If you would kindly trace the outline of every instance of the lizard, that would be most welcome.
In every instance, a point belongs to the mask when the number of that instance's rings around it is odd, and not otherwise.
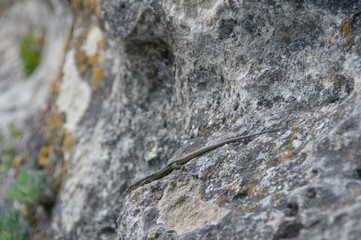
[[[236,142],[255,137],[256,136],[271,132],[282,130],[278,128],[276,129],[266,130],[254,134],[248,135],[238,136],[230,138],[223,140],[211,145],[203,147],[197,150],[191,152],[177,159],[170,163],[160,170],[137,181],[129,186],[126,190],[126,194],[128,194],[140,187],[147,184],[160,179],[170,174],[174,170],[179,170],[180,168],[191,160],[208,152],[216,149],[226,144]]]

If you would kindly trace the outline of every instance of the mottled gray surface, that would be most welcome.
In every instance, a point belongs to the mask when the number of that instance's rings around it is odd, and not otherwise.
[[[111,105],[120,112],[120,120],[108,128],[122,128],[124,133],[115,143],[116,160],[121,161],[126,171],[120,172],[118,184],[125,183],[120,192],[131,182],[128,174],[138,178],[160,167],[180,147],[186,152],[219,138],[276,127],[286,128],[277,134],[267,134],[247,143],[226,146],[191,162],[189,171],[172,173],[170,176],[139,189],[126,198],[118,220],[118,239],[280,239],[284,238],[307,239],[357,239],[361,234],[361,195],[360,82],[360,48],[361,18],[359,1],[201,1],[105,1],[101,2],[105,30],[113,36],[119,49],[119,79],[117,100]],[[151,158],[159,156],[160,162]],[[212,212],[220,213],[216,218]]]
[[[78,138],[67,157],[68,173],[53,213],[52,234],[55,239],[319,239],[359,239],[361,231],[361,2],[332,0],[302,1],[271,0],[267,1],[235,0],[172,1],[168,0],[101,0],[100,24],[108,46],[101,52],[104,87],[98,92],[80,100],[82,112],[71,131]],[[175,171],[168,176],[145,186],[126,196],[124,191],[133,181],[163,167],[168,159],[232,136],[256,132],[282,126],[282,131],[263,135],[249,141],[227,145],[191,161],[183,171]],[[75,47],[71,47],[65,56],[64,75],[75,77],[72,88],[88,91],[84,84],[91,84],[76,74]],[[84,21],[75,21],[74,36],[84,28]],[[70,117],[77,110],[70,106],[62,109]],[[66,100],[68,91],[60,92]]]

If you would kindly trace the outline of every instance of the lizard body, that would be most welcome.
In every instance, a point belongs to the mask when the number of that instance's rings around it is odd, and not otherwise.
[[[144,185],[154,181],[162,178],[170,174],[173,170],[180,169],[181,166],[184,165],[194,158],[195,158],[208,152],[218,148],[226,144],[241,141],[247,139],[270,132],[275,132],[281,129],[271,129],[273,130],[268,130],[249,135],[243,136],[239,136],[223,140],[219,142],[209,146],[204,147],[189,153],[172,162],[167,165],[162,169],[148,176],[141,179],[130,186],[126,191],[127,194]]]

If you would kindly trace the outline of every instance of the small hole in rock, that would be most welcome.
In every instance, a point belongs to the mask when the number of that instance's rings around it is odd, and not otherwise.
[[[311,188],[307,189],[306,197],[307,196],[309,198],[315,198],[317,194],[316,195],[316,191],[315,188]]]
[[[291,202],[287,204],[285,213],[287,217],[288,216],[296,216],[298,213],[299,207],[297,203]]]

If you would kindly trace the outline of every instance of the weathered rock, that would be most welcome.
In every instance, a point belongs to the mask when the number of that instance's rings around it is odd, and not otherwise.
[[[185,153],[198,147],[188,147],[193,142],[198,146],[233,135],[277,127],[285,127],[281,133],[264,135],[246,144],[231,144],[192,161],[190,172],[178,172],[141,188],[126,198],[118,221],[119,225],[118,239],[254,239],[270,239],[295,238],[300,239],[339,238],[356,239],[361,234],[359,217],[361,185],[360,178],[360,128],[358,120],[360,116],[360,20],[360,2],[321,1],[317,2],[305,1],[200,1],[194,2],[178,1],[101,1],[105,30],[114,37],[120,53],[119,76],[117,109],[125,108],[120,125],[126,130],[117,147],[123,146],[129,140],[135,151],[132,158],[125,161],[135,163],[130,169],[137,178],[145,175],[161,165],[148,156],[159,156],[162,160],[170,157],[179,146]],[[131,153],[122,152],[119,157],[124,160]]]
[[[65,126],[77,140],[69,153],[65,154],[68,172],[53,213],[51,233],[52,239],[282,239],[358,239],[361,234],[361,53],[361,1],[287,1],[283,0],[265,1],[210,0],[206,1],[132,0],[101,0],[100,5],[99,27],[94,16],[74,16],[74,31],[65,55],[62,75],[56,107],[66,115]],[[190,161],[182,171],[173,171],[170,175],[146,185],[125,196],[125,189],[135,180],[161,168],[168,160],[226,138],[279,127],[284,128],[278,132],[266,134],[245,142],[229,144]]]

